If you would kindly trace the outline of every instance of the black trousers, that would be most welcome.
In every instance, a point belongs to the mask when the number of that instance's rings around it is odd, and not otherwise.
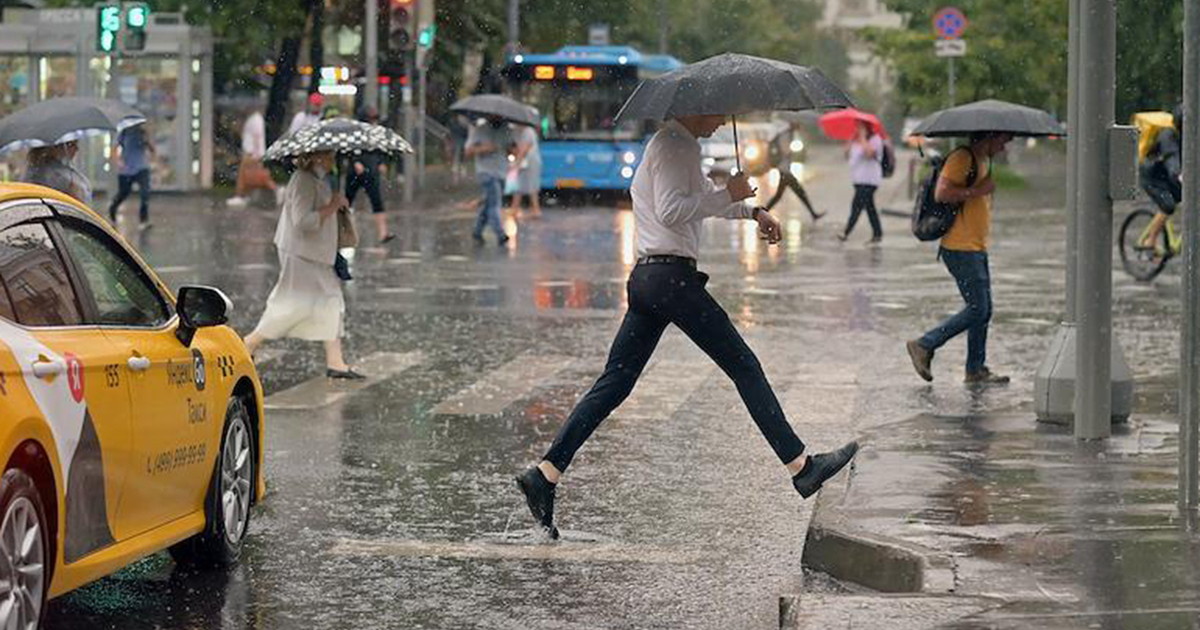
[[[139,221],[145,223],[148,219],[148,202],[150,194],[150,169],[139,170],[135,175],[118,175],[118,191],[109,208],[110,219],[115,222],[120,205],[128,198],[132,191],[132,187],[136,183],[139,189]]]
[[[686,264],[638,264],[633,270],[627,284],[629,307],[611,348],[603,374],[577,404],[544,458],[561,471],[566,471],[577,451],[604,419],[628,397],[668,324],[675,324],[732,379],[752,418],[780,460],[786,464],[801,455],[805,447],[788,423],[757,358],[743,340],[722,308],[704,288],[709,277]]]
[[[378,174],[368,169],[361,175],[351,173],[348,178],[345,193],[348,201],[352,204],[359,189],[365,190],[371,205],[372,212],[376,214],[384,212],[384,207],[380,189]]]
[[[776,169],[780,175],[779,183],[777,189],[772,197],[765,206],[767,210],[773,209],[782,198],[785,192],[789,189],[793,191],[815,219],[818,215],[811,204],[805,190],[798,180],[785,168]]]
[[[881,225],[874,201],[875,192],[877,187],[872,185],[854,184],[855,193],[852,203],[850,216],[844,233],[848,237],[854,228],[861,214],[865,210],[871,225],[873,237],[877,239],[882,237]]]

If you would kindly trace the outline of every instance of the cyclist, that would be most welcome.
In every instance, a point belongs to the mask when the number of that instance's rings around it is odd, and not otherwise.
[[[1178,130],[1182,129],[1182,107],[1176,107],[1173,113],[1173,126],[1162,130],[1157,135],[1154,143],[1139,167],[1139,178],[1141,187],[1155,203],[1158,209],[1147,230],[1145,237],[1138,246],[1145,248],[1153,247],[1166,222],[1181,200],[1182,140]]]

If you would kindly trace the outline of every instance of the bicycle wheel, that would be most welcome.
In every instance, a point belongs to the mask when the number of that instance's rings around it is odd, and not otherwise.
[[[1156,213],[1146,208],[1139,208],[1126,217],[1120,231],[1120,254],[1124,269],[1137,280],[1149,281],[1159,274],[1172,254],[1166,229],[1160,231],[1153,244],[1140,243]]]

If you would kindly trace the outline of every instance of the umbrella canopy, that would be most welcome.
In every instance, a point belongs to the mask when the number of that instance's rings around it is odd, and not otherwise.
[[[625,103],[617,116],[617,121],[636,118],[662,120],[690,115],[736,115],[759,111],[849,108],[853,104],[843,90],[814,68],[799,66],[775,60],[732,53],[724,53],[641,82]]]
[[[116,100],[82,97],[65,97],[45,100],[18,111],[0,120],[0,152],[55,145],[79,139],[85,136],[106,133],[118,133],[129,127],[146,122],[145,117],[135,109]]]
[[[507,97],[496,94],[484,94],[470,96],[459,100],[450,107],[451,111],[472,116],[493,117],[500,118],[509,122],[536,127],[539,123],[540,117],[538,110]]]
[[[1052,115],[1042,110],[998,100],[983,100],[936,112],[926,118],[913,130],[912,135],[935,136],[963,136],[979,132],[1011,133],[1016,136],[1038,136],[1065,135],[1065,129]]]
[[[264,159],[268,161],[286,161],[306,154],[331,151],[340,155],[369,153],[380,153],[390,156],[412,152],[412,146],[397,133],[383,126],[344,118],[334,118],[310,125],[277,140],[267,149]]]
[[[876,134],[886,137],[886,132],[881,122],[875,115],[852,108],[841,110],[824,114],[818,120],[822,129],[829,138],[837,140],[849,140],[853,139],[859,122],[865,122],[870,125]]]

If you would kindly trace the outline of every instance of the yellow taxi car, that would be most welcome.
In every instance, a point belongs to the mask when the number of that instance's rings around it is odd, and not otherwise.
[[[5,463],[0,482],[0,627],[37,628],[48,600],[165,548],[178,560],[214,565],[236,561],[247,530],[251,507],[266,490],[262,476],[263,394],[257,374],[240,337],[225,324],[230,303],[218,289],[185,285],[175,297],[109,224],[77,201],[46,187],[0,183],[0,455]]]

